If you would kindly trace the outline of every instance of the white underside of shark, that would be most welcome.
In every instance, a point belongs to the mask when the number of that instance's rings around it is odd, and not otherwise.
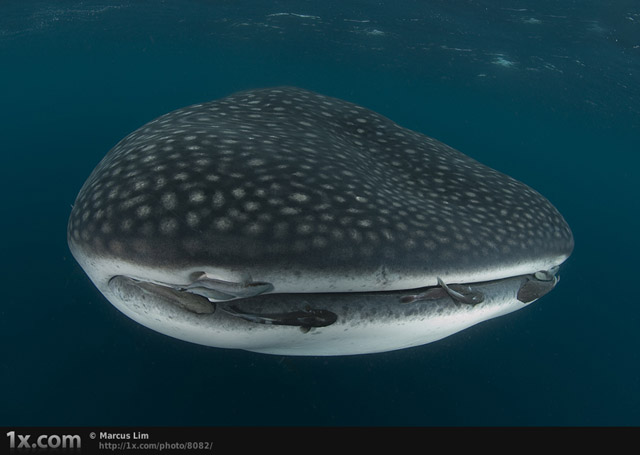
[[[330,310],[338,316],[336,322],[326,327],[316,327],[306,330],[293,326],[256,323],[239,318],[219,309],[210,314],[198,314],[147,293],[127,293],[108,284],[113,276],[126,276],[152,283],[185,284],[193,270],[173,270],[143,267],[131,263],[109,259],[92,258],[82,254],[81,250],[72,248],[75,257],[100,291],[116,308],[133,320],[157,332],[189,342],[220,348],[239,349],[268,354],[302,356],[328,356],[366,354],[390,351],[422,345],[442,339],[484,321],[504,315],[523,308],[532,302],[524,303],[517,299],[517,292],[526,280],[524,276],[539,270],[548,270],[560,264],[565,258],[541,261],[536,264],[521,264],[510,269],[478,271],[473,277],[452,275],[442,278],[448,282],[476,283],[473,287],[484,295],[484,301],[477,305],[460,304],[448,297],[435,300],[400,303],[400,296],[412,293],[411,289],[435,285],[435,279],[412,280],[402,283],[403,287],[392,292],[345,292],[337,278],[319,277],[296,283],[291,276],[286,289],[276,286],[275,293],[268,296],[272,302],[282,301],[283,305],[303,306],[305,302]],[[242,274],[217,270],[221,279],[230,280],[243,278]],[[341,294],[317,293],[313,286],[323,289],[333,289]],[[268,280],[274,277],[254,272],[254,279]],[[265,299],[264,295],[252,299]]]

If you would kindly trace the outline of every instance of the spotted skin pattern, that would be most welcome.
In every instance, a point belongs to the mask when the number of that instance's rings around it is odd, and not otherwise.
[[[568,256],[573,248],[573,236],[566,222],[550,202],[528,186],[482,164],[439,141],[400,126],[381,115],[355,104],[296,88],[280,87],[240,92],[215,101],[182,108],[155,119],[127,136],[106,155],[80,190],[68,223],[68,241],[88,255],[120,259],[151,267],[213,265],[232,268],[263,267],[296,274],[323,273],[363,276],[383,267],[394,274],[419,273],[428,276],[441,276],[449,270],[474,270],[543,257]]]

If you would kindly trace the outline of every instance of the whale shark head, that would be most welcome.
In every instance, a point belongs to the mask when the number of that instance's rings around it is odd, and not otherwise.
[[[282,87],[240,92],[219,100],[186,107],[159,117],[125,137],[99,163],[78,194],[68,225],[68,242],[73,255],[104,296],[129,317],[159,332],[205,345],[293,355],[337,355],[386,351],[428,343],[487,319],[516,310],[539,298],[555,286],[557,269],[573,251],[573,236],[566,222],[549,201],[528,186],[482,164],[435,139],[401,127],[381,115],[354,104],[296,88]]]

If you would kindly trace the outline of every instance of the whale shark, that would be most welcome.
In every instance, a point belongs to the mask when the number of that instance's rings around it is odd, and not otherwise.
[[[380,114],[353,103],[295,87],[277,87],[240,91],[221,99],[181,108],[156,118],[125,137],[104,156],[79,191],[68,221],[67,238],[71,253],[102,295],[125,315],[150,329],[179,339],[208,346],[282,355],[352,355],[390,351],[434,342],[479,323],[524,308],[552,290],[558,282],[558,268],[571,255],[575,241],[566,220],[548,200],[528,186],[424,134],[404,128]]]

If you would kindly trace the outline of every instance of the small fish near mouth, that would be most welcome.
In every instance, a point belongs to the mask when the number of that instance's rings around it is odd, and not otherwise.
[[[532,275],[527,276],[527,281],[518,289],[517,299],[524,303],[530,303],[540,298],[553,290],[559,281],[559,277],[555,276],[559,268],[555,267],[549,271],[539,271]]]
[[[314,327],[325,327],[331,325],[337,321],[338,317],[336,314],[328,310],[306,307],[304,309],[282,313],[250,313],[242,310],[236,305],[228,304],[220,307],[221,309],[229,314],[251,322],[272,325],[281,325],[301,327],[305,332]]]
[[[334,325],[348,327],[354,320],[365,319],[364,314],[383,316],[396,320],[401,314],[426,314],[448,312],[471,315],[487,298],[490,304],[508,289],[507,293],[517,293],[518,301],[528,304],[548,293],[558,281],[556,270],[542,271],[533,274],[482,283],[445,285],[440,278],[437,286],[413,290],[414,294],[407,294],[404,290],[368,293],[290,294],[260,294],[243,298],[214,302],[193,291],[191,286],[150,283],[123,276],[112,277],[108,285],[125,301],[133,302],[155,300],[201,317],[215,317],[214,312],[220,312],[233,320],[242,321],[247,324],[247,331],[254,325],[296,327],[304,334],[317,329],[330,327]]]
[[[149,299],[160,300],[188,311],[197,314],[213,314],[216,310],[216,305],[205,297],[192,293],[184,292],[169,286],[165,286],[134,279],[126,276],[118,275],[111,278],[108,283],[109,288],[115,291],[123,300],[128,301]]]
[[[484,301],[484,295],[471,284],[466,285],[454,284],[447,285],[438,277],[438,286],[430,287],[420,293],[406,295],[400,298],[400,303],[411,303],[419,301],[437,300],[449,296],[456,302],[473,306],[480,304]],[[518,290],[517,295],[517,299],[523,303],[530,303],[542,297],[552,290],[560,279],[556,275],[559,267],[555,267],[551,270],[547,271],[540,271],[530,275],[525,275],[525,281]]]
[[[484,301],[484,296],[479,292],[473,289],[472,285],[465,285],[455,284],[447,285],[438,277],[438,286],[432,287],[418,294],[408,295],[404,296],[399,300],[403,303],[410,303],[422,300],[430,300],[439,299],[448,296],[452,298],[455,302],[462,303],[474,306]]]

